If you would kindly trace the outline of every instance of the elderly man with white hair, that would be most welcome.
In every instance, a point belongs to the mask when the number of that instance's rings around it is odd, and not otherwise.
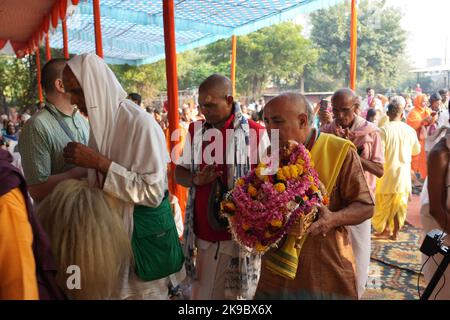
[[[121,276],[121,284],[116,294],[108,298],[117,299],[168,299],[168,281],[181,281],[184,276],[184,258],[168,197],[167,170],[168,155],[164,133],[153,117],[129,99],[114,74],[103,60],[94,54],[84,54],[71,58],[63,72],[64,89],[71,95],[71,102],[77,105],[80,111],[89,118],[91,132],[88,146],[77,143],[69,143],[64,150],[64,160],[80,167],[88,168],[88,178],[89,186],[101,189],[109,195],[115,198],[122,214],[124,226],[130,238],[134,261],[129,261],[129,265]]]
[[[411,160],[412,156],[419,154],[421,148],[414,129],[402,121],[404,114],[404,109],[406,102],[402,96],[397,96],[392,98],[389,104],[387,113],[390,121],[380,128],[380,132],[385,161],[384,166],[384,174],[378,181],[375,196],[375,212],[372,218],[372,225],[377,232],[377,236],[389,238],[395,240],[406,219],[408,200],[412,189],[411,182]]]

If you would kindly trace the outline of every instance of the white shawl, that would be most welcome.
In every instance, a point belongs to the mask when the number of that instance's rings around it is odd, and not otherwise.
[[[119,204],[122,208],[124,224],[131,239],[133,228],[133,212],[135,204],[151,207],[159,206],[167,190],[167,164],[169,157],[163,131],[153,117],[131,101],[126,98],[126,93],[111,70],[103,60],[94,54],[83,54],[72,58],[68,64],[83,89],[91,130],[89,146],[98,151],[112,161],[106,177],[100,176],[104,180],[103,191],[121,200]],[[114,298],[123,299],[145,298],[150,299],[162,299],[167,298],[167,288],[168,278],[148,282],[140,280],[129,267],[123,276],[121,289]],[[95,169],[89,169],[89,175],[88,179],[91,186],[101,187],[102,181],[97,181]]]

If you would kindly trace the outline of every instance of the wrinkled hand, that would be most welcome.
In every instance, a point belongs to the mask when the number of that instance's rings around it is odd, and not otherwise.
[[[93,149],[86,146],[80,143],[74,142],[69,142],[63,150],[63,155],[65,163],[73,164],[79,167],[86,168],[90,168],[97,169],[104,173],[108,171],[111,161],[98,152]]]
[[[335,130],[335,134],[340,137],[346,139],[350,140],[354,137],[354,133],[352,132],[347,128],[343,129],[342,127],[338,126]]]
[[[215,180],[218,177],[222,175],[222,171],[216,171],[216,166],[214,165],[207,165],[199,172],[194,176],[193,181],[195,185],[199,186],[208,184]]]
[[[303,231],[302,233],[303,226],[302,222],[300,221],[301,220],[297,221],[288,228],[287,233],[288,234],[298,239],[302,236],[303,236]]]
[[[319,209],[318,216],[318,220],[313,223],[312,224],[308,230],[308,233],[314,236],[320,235],[321,234],[325,237],[327,233],[331,230],[335,228],[335,222],[333,218],[333,213],[325,206],[319,206],[318,209]]]

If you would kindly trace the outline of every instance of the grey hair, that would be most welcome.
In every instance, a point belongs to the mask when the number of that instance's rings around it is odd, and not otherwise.
[[[398,104],[402,106],[403,107],[407,106],[406,105],[406,101],[404,97],[400,96],[394,96],[393,98],[392,96],[390,103],[394,104]]]

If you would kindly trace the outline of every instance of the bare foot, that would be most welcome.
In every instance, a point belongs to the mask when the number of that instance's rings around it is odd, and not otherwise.
[[[382,232],[375,232],[373,235],[374,237],[379,238],[386,238],[386,239],[390,237],[391,235],[389,230],[386,229]]]
[[[392,240],[396,241],[398,237],[398,234],[394,234],[390,236],[389,239]]]

